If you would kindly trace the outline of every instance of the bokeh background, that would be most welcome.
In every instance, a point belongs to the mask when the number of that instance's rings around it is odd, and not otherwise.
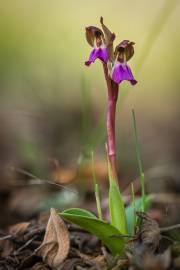
[[[97,61],[89,69],[83,64],[90,52],[90,48],[85,39],[84,30],[85,26],[94,25],[99,26],[99,18],[103,15],[105,24],[116,33],[116,44],[125,38],[135,42],[135,54],[129,63],[138,82],[134,88],[127,83],[121,84],[118,104],[117,119],[118,162],[120,176],[127,183],[138,176],[138,170],[136,158],[132,124],[131,109],[135,109],[141,146],[142,157],[145,171],[165,175],[174,180],[179,178],[180,146],[179,142],[180,132],[179,115],[180,89],[180,34],[179,30],[180,18],[180,5],[178,0],[130,1],[114,0],[110,1],[56,0],[33,0],[29,1],[19,0],[1,0],[0,5],[0,158],[2,198],[6,198],[9,191],[9,182],[15,186],[17,195],[21,191],[14,182],[14,178],[29,178],[21,170],[34,174],[41,179],[49,179],[57,168],[60,172],[58,176],[61,184],[61,177],[66,179],[73,178],[73,170],[89,159],[91,151],[95,152],[96,163],[100,162],[101,172],[105,158],[104,144],[106,139],[105,130],[105,119],[107,95],[101,63]]]

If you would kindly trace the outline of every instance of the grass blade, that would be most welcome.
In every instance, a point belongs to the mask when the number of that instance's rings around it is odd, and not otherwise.
[[[99,185],[97,183],[95,171],[94,156],[92,151],[92,170],[94,185],[95,197],[96,201],[96,205],[99,219],[103,220],[102,219],[102,213],[100,196],[100,192]]]
[[[135,198],[134,185],[132,181],[131,186],[131,191],[132,201],[133,215],[134,225],[136,224],[136,214],[135,211],[136,213],[135,204]],[[134,235],[135,232],[135,226],[133,226],[132,230]]]
[[[127,223],[128,233],[129,235],[133,235],[135,226],[136,226],[137,222],[137,218],[134,218],[134,211],[141,211],[142,207],[142,198],[139,198],[135,199],[134,203],[132,202],[127,208],[126,206],[126,211]],[[150,197],[151,196],[146,196],[145,199],[145,211],[146,211],[150,208],[151,202],[152,201]]]
[[[142,163],[140,149],[140,144],[139,144],[137,128],[135,114],[134,110],[132,110],[132,114],[133,126],[135,138],[136,153],[138,165],[139,169],[141,185],[141,189],[142,205],[142,211],[145,211],[145,177],[144,175]]]

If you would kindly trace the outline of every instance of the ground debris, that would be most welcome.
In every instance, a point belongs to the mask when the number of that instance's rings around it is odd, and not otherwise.
[[[18,236],[22,235],[26,232],[28,227],[30,224],[30,222],[20,222],[22,223],[18,223],[9,227],[9,233],[12,235],[18,235]]]
[[[95,254],[99,252],[101,246],[100,242],[98,238],[86,232],[80,231],[74,231],[70,233],[71,245],[75,247],[76,247],[82,252],[86,254]]]
[[[130,270],[165,270],[172,269],[171,267],[170,269],[171,263],[171,254],[170,249],[167,249],[164,253],[155,255],[156,254],[148,253],[149,252],[144,253],[142,257],[138,256],[137,255],[130,258]]]
[[[39,262],[35,264],[32,268],[32,270],[49,270],[50,268],[48,266],[41,262]]]
[[[160,234],[160,230],[159,225],[156,220],[153,219],[143,212],[136,212],[136,213],[140,220],[139,232],[138,233],[139,240],[144,247],[144,249],[146,249],[152,252],[154,252],[157,248],[159,246],[160,238],[161,238]]]
[[[101,245],[99,240],[94,236],[83,230],[79,227],[71,224],[64,223],[57,213],[53,209],[50,216],[41,214],[41,216],[30,222],[22,222],[9,227],[5,232],[3,231],[0,232],[0,270],[31,270],[29,269],[38,270],[61,269],[65,270],[81,269],[96,270],[105,269],[106,262],[103,255],[101,255]],[[66,254],[64,249],[58,256],[58,260],[62,260],[62,256],[69,256],[62,262],[59,261],[58,266],[55,267],[51,265],[56,252],[61,252],[58,248],[58,240],[62,235],[60,231],[62,230],[62,223],[64,228],[68,227],[67,235],[66,236],[71,243],[71,247],[69,251],[67,241],[63,241],[63,248],[65,244]],[[46,260],[46,253],[50,259]],[[43,255],[45,260],[43,263]],[[53,211],[53,217],[51,216]],[[65,237],[64,232],[63,237]]]
[[[40,217],[28,222],[19,223],[9,227],[6,231],[0,231],[0,270],[89,270],[176,270],[180,269],[180,245],[177,238],[175,242],[164,238],[161,239],[161,231],[157,222],[144,213],[138,211],[139,223],[138,230],[134,238],[128,242],[124,257],[117,256],[113,257],[97,238],[79,227],[62,220],[53,208],[50,214],[41,214]],[[65,227],[65,235],[63,232],[63,237],[67,237],[69,244],[67,245],[66,240],[62,241],[62,232]],[[60,249],[65,245],[64,250]],[[58,242],[60,238],[62,243]],[[53,264],[55,261],[56,265]]]
[[[4,233],[0,239],[0,269],[2,268],[3,270],[8,269],[27,269],[23,265],[27,258],[31,257],[35,249],[41,244],[42,240],[45,230],[46,224],[39,222],[38,219],[30,222],[26,222],[18,223],[14,225],[9,227]],[[30,264],[30,260],[28,266],[32,266],[39,260],[37,259],[35,260],[31,260]]]

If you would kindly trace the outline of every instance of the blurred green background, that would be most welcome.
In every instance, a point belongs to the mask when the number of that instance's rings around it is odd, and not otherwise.
[[[119,168],[121,175],[130,180],[138,175],[130,109],[135,108],[141,144],[142,156],[146,170],[161,164],[176,164],[180,159],[180,148],[179,144],[180,128],[179,121],[180,111],[179,107],[180,97],[180,60],[180,34],[179,30],[180,18],[180,6],[178,0],[135,1],[129,0],[125,1],[119,0],[106,1],[60,0],[49,1],[45,0],[18,1],[0,0],[0,129],[0,159],[2,168],[11,165],[27,169],[32,172],[45,176],[49,169],[49,160],[53,158],[59,160],[61,164],[68,166],[76,166],[80,156],[87,156],[92,149],[104,156],[104,149],[105,135],[104,126],[106,106],[106,90],[101,63],[97,62],[88,69],[83,63],[88,57],[91,49],[85,39],[84,30],[85,26],[94,25],[99,26],[99,18],[103,15],[105,24],[116,33],[116,44],[126,38],[135,42],[135,54],[130,64],[138,84],[134,87],[127,83],[123,83],[120,87],[120,96],[118,104],[117,121],[118,155]]]

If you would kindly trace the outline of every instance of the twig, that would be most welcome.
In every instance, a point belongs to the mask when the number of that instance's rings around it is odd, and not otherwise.
[[[180,224],[175,224],[177,225],[174,225],[166,227],[160,228],[160,232],[163,233],[161,232],[166,232],[177,229],[180,229]]]
[[[60,187],[64,189],[73,193],[78,194],[78,192],[67,187],[57,183],[53,182],[49,180],[43,179],[41,179],[35,175],[25,170],[11,166],[10,168],[9,166],[9,169],[20,173],[24,175],[28,176],[32,178],[30,181],[30,183],[26,183],[25,185],[37,185],[48,184]]]
[[[13,253],[15,257],[17,255],[18,255],[20,251],[21,251],[25,248],[32,243],[33,239],[34,241],[36,237],[37,239],[37,235],[35,235],[35,236],[26,242],[26,243]]]

